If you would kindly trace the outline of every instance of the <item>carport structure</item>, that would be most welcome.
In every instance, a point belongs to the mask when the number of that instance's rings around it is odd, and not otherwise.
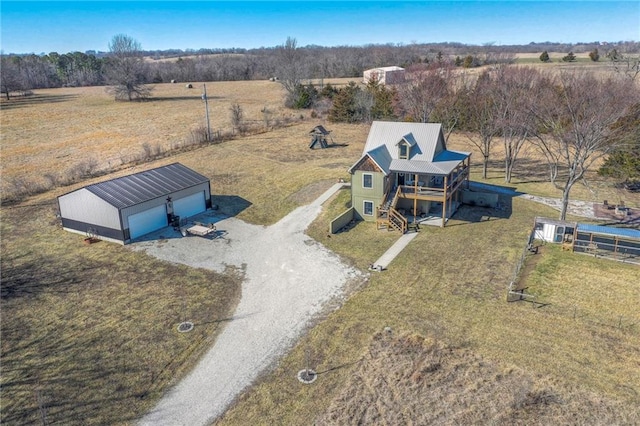
[[[58,204],[63,228],[68,231],[92,236],[105,240],[126,244],[139,237],[205,211],[211,205],[210,182],[208,178],[179,163],[174,163],[168,165],[87,186],[58,197]]]

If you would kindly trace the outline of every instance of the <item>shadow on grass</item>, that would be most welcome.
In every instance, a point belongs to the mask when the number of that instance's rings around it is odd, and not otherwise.
[[[0,300],[5,301],[20,297],[34,297],[43,292],[60,294],[71,293],[77,290],[75,286],[80,285],[87,280],[93,270],[98,270],[103,266],[99,264],[91,265],[70,265],[62,266],[63,262],[53,259],[48,259],[40,257],[36,260],[31,260],[23,263],[18,261],[20,257],[12,257],[9,252],[2,258],[2,284],[0,288]]]
[[[231,317],[208,321],[200,321],[195,325],[216,324],[230,322],[240,320],[251,317],[255,315],[255,313],[247,313],[249,314],[239,315],[235,315]]]
[[[328,144],[327,146],[318,148],[314,147],[310,147],[311,150],[319,150],[326,149],[337,148],[348,147],[349,145],[350,144],[342,143],[336,143],[332,144]]]
[[[46,104],[70,101],[78,97],[78,95],[69,94],[51,95],[41,95],[35,94],[33,95],[13,97],[9,100],[3,100],[0,105],[0,109],[13,109],[25,107],[29,107],[42,104]]]
[[[347,363],[345,363],[341,365],[329,368],[323,371],[317,372],[315,373],[318,375],[330,373],[348,367],[355,365],[363,361],[363,359]]]
[[[546,161],[537,159],[523,158],[518,158],[512,171],[512,182],[517,182],[521,184],[542,183],[550,183],[550,178],[549,166]],[[503,160],[489,160],[487,167],[489,171],[502,171],[500,176],[487,177],[487,180],[504,180],[504,170],[505,166]],[[558,166],[558,174],[556,178],[556,182],[562,182],[567,176],[568,168],[560,163]],[[471,169],[476,170],[482,170],[482,162],[471,164]]]
[[[149,103],[158,102],[164,102],[192,100],[202,101],[202,97],[201,94],[195,92],[189,96],[182,96],[160,97],[151,97],[144,102],[151,102]],[[220,97],[207,95],[207,99],[211,101],[212,100],[217,100],[224,99],[224,97]]]

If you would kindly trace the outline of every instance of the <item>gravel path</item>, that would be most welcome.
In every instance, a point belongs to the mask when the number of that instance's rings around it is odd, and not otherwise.
[[[296,341],[327,302],[343,295],[345,284],[351,280],[363,279],[358,271],[343,264],[337,256],[303,233],[307,227],[321,211],[321,204],[344,184],[336,184],[310,205],[298,208],[274,225],[267,227],[251,225],[233,218],[218,218],[217,229],[226,233],[220,238],[211,240],[206,238],[192,237],[148,240],[134,244],[134,249],[143,250],[156,257],[193,266],[222,271],[229,265],[245,269],[241,300],[232,319],[218,337],[216,343],[204,356],[192,372],[166,394],[154,409],[141,420],[140,425],[187,425],[192,426],[208,424],[223,413],[234,399],[293,346]],[[201,217],[201,222],[211,221],[212,217]]]
[[[512,189],[505,187],[478,182],[471,182],[471,188],[474,189],[502,193],[516,196],[552,207],[560,212],[562,206],[561,199],[555,198],[541,197],[524,193],[517,193]],[[573,200],[569,200],[567,212],[572,215],[589,218],[596,218],[593,206],[593,202]]]

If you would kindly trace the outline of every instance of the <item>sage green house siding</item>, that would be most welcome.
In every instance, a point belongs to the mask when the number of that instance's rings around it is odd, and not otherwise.
[[[459,191],[465,183],[468,187],[470,153],[448,150],[441,123],[417,123],[382,121],[373,121],[361,157],[348,171],[351,175],[352,203],[355,218],[375,222],[379,229],[395,229],[406,233],[408,221],[407,216],[412,216],[411,220],[416,221],[428,218],[435,208],[437,215],[442,214],[442,226],[459,205]],[[370,176],[371,187],[367,188],[363,186],[364,176]]]
[[[380,206],[383,202],[384,192],[384,174],[380,172],[355,170],[351,179],[352,205],[355,211],[355,218],[367,221],[375,221],[376,208]],[[364,177],[365,174],[371,176],[372,188],[367,188],[363,187]],[[364,207],[365,200],[372,203],[372,215],[365,214]]]

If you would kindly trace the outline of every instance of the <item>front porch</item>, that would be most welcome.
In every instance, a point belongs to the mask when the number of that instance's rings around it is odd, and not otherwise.
[[[395,216],[397,220],[389,220],[389,212],[378,209],[378,217],[376,221],[378,229],[396,230],[403,233],[417,227],[414,225],[423,226],[436,226],[443,227],[458,209],[461,203],[453,199],[446,207],[444,214],[444,225],[443,223],[442,208],[440,203],[436,203],[428,212],[423,212],[419,211],[415,215],[413,209],[407,210],[400,208],[395,211]]]
[[[444,227],[449,218],[454,214],[460,204],[460,189],[468,188],[469,176],[469,166],[465,163],[461,163],[459,167],[455,168],[452,172],[445,176],[397,172],[388,176],[387,184],[384,201],[376,210],[376,222],[378,229],[396,230],[405,233],[414,224]]]

